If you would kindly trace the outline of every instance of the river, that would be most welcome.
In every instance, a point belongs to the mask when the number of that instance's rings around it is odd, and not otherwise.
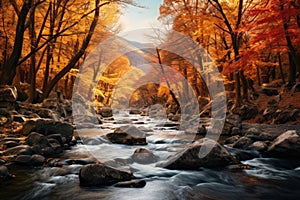
[[[284,199],[299,199],[300,195],[300,162],[271,158],[261,158],[263,157],[245,161],[242,162],[255,167],[253,168],[240,171],[231,171],[227,169],[203,169],[195,171],[171,170],[155,167],[156,163],[147,164],[129,163],[120,167],[133,171],[135,176],[148,182],[144,188],[131,188],[103,187],[87,188],[79,186],[78,172],[82,165],[76,164],[59,167],[30,168],[18,167],[10,168],[14,173],[16,177],[5,184],[0,186],[0,199],[7,200],[19,199],[24,200],[35,199],[50,200],[69,199],[80,200],[93,199],[116,200],[213,200],[211,199],[225,200]],[[85,142],[74,146],[71,150],[67,150],[59,159],[61,160],[70,159],[95,159],[99,161],[113,165],[120,165],[115,161],[125,160],[131,156],[136,148],[142,147],[151,150],[155,155],[159,156],[159,162],[163,161],[178,151],[184,148],[191,143],[191,140],[181,137],[183,133],[175,128],[175,124],[170,126],[170,122],[138,115],[129,115],[125,113],[120,113],[114,116],[114,120],[105,120],[103,124],[91,129],[83,129],[80,134]],[[147,132],[147,146],[130,146],[110,144],[101,137],[110,132],[115,128],[129,123],[133,124],[137,127]],[[168,127],[163,125],[168,122]]]

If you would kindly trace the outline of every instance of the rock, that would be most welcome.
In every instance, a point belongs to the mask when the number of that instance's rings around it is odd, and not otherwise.
[[[130,188],[142,188],[146,185],[146,181],[142,180],[131,180],[133,181],[129,181],[119,182],[114,185],[115,187]]]
[[[152,153],[152,152],[147,149],[143,148],[140,148],[136,149],[134,153],[131,157],[131,158],[133,161],[134,162],[142,164],[148,164],[156,162],[158,159],[158,157]]]
[[[252,127],[253,128],[249,128],[248,131],[247,129],[245,135],[248,136],[258,136],[262,133],[261,132],[259,129]]]
[[[26,135],[27,135],[32,132],[37,132],[46,136],[54,134],[61,134],[63,138],[64,137],[65,137],[67,141],[65,142],[70,142],[72,139],[74,130],[73,126],[67,123],[53,120],[49,119],[35,119],[26,121],[23,127],[23,134]]]
[[[140,114],[143,112],[138,108],[132,108],[131,110],[130,108],[129,114],[137,114],[135,115]]]
[[[284,124],[290,121],[290,111],[286,110],[287,111],[279,112],[278,113],[278,114],[274,121],[274,124]]]
[[[300,83],[296,84],[295,84],[292,89],[292,93],[300,92]]]
[[[32,149],[32,153],[35,154],[37,154],[42,155],[43,153],[41,147],[39,145],[35,145],[30,149]]]
[[[46,147],[50,146],[48,139],[43,135],[35,132],[31,132],[33,133],[30,133],[26,140],[26,144],[30,145],[31,146],[37,145],[43,148]]]
[[[53,135],[49,135],[48,138],[49,139],[54,139],[58,141],[60,145],[61,144],[62,144],[66,141],[63,141],[63,139],[61,135],[62,134],[51,134]]]
[[[42,118],[47,118],[54,119],[54,114],[52,110],[44,108],[37,108],[39,109],[35,109],[34,112],[40,116]]]
[[[237,107],[233,109],[233,113],[238,114],[240,116],[242,120],[247,120],[252,119],[257,116],[258,112],[258,107],[256,105],[252,104],[245,104],[240,107]]]
[[[113,143],[121,144],[134,145],[145,145],[147,144],[146,139],[146,134],[142,131],[133,126],[123,126],[125,127],[118,128],[112,133],[107,134],[106,137]]]
[[[225,148],[211,139],[204,138],[195,142],[187,148],[171,157],[167,162],[160,163],[156,166],[163,167],[168,169],[181,170],[196,170],[201,167],[210,168],[219,167],[223,167],[232,164],[237,163],[237,160],[234,159]],[[200,151],[201,148],[205,149],[212,147],[212,149],[205,157],[201,158]]]
[[[7,149],[3,154],[6,156],[13,155],[18,155],[22,153],[27,152],[29,153],[33,151],[31,150],[30,146],[26,145],[20,145],[18,146]]]
[[[0,159],[0,165],[2,165],[6,164],[6,161],[2,159]]]
[[[14,141],[8,141],[4,143],[3,144],[2,149],[4,150],[10,148],[15,147],[19,145],[19,143]]]
[[[14,115],[12,116],[13,120],[13,121],[22,123],[26,121],[26,120],[25,116],[21,115]]]
[[[55,154],[55,152],[53,148],[51,147],[44,147],[46,148],[42,149],[42,154],[47,157],[47,156],[51,156],[51,155]]]
[[[30,165],[31,163],[31,156],[29,155],[20,155],[16,157],[15,162],[16,164],[25,165]]]
[[[300,113],[299,109],[295,109],[290,113],[290,117],[291,121],[296,121],[299,115],[299,111]]]
[[[101,107],[97,109],[96,112],[96,113],[101,115],[101,116],[105,118],[110,117],[114,116],[113,115],[112,109],[109,107]]]
[[[275,156],[273,157],[291,158],[299,160],[300,150],[300,138],[299,133],[298,133],[294,130],[290,130],[283,133],[276,138],[271,145],[268,150],[268,155]]]
[[[278,90],[275,88],[271,88],[265,87],[262,89],[262,93],[267,95],[268,96],[274,96],[279,94]]]
[[[228,138],[227,137],[224,141],[224,144],[232,144],[239,140],[240,136],[239,135],[236,135],[232,136]]]
[[[236,127],[233,127],[231,131],[231,135],[236,135],[240,134],[241,131],[240,128]]]
[[[226,118],[223,130],[222,131],[222,135],[232,135],[232,129],[235,127],[239,128],[240,130],[241,124],[242,121],[240,116],[236,114],[230,114],[226,116]]]
[[[0,183],[3,181],[8,179],[9,177],[10,179],[10,175],[6,166],[0,166]]]
[[[32,155],[30,161],[33,166],[41,166],[43,165],[45,161],[45,157],[37,154],[33,154],[35,155]]]
[[[267,141],[273,141],[276,137],[277,136],[270,133],[264,132],[262,132],[259,136],[260,140]]]
[[[272,107],[268,107],[264,110],[263,115],[263,117],[266,119],[271,119],[275,117],[276,117],[276,115],[277,107],[271,106]]]
[[[54,151],[54,154],[59,154],[63,152],[63,149],[61,145],[57,143],[50,143],[51,147]]]
[[[198,127],[196,135],[202,135],[200,136],[205,135],[207,134],[207,130],[205,126],[203,125],[202,125]]]
[[[254,142],[248,137],[244,136],[240,138],[233,144],[233,148],[236,148],[245,149]]]
[[[15,102],[17,99],[17,89],[15,87],[11,86],[0,86],[0,101],[13,102]]]
[[[230,153],[232,155],[238,160],[241,161],[249,160],[260,157],[260,155],[258,151],[252,150],[248,150],[233,148],[227,147],[227,149]]]
[[[84,166],[80,169],[79,175],[80,185],[83,186],[107,186],[112,185],[121,181],[128,181],[135,177],[129,172],[119,170],[102,164],[89,164]]]
[[[230,165],[225,168],[227,169],[234,172],[241,171],[247,169],[252,169],[253,167],[249,165],[245,164],[237,164],[233,165]]]
[[[267,144],[265,142],[261,141],[257,141],[255,142],[248,147],[251,149],[253,149],[260,152],[266,151],[268,148]]]

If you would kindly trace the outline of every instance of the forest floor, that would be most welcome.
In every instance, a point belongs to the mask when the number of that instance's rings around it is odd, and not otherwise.
[[[281,89],[283,88],[282,84],[277,84],[281,81],[277,80],[276,80],[267,85],[266,83],[266,87],[276,88],[280,94],[280,100],[278,101],[277,108],[279,110],[284,110],[288,108],[297,109],[300,111],[300,92],[295,92],[292,90]],[[279,95],[275,96],[269,96],[263,93],[262,91],[262,87],[260,86],[256,86],[255,89],[259,94],[259,97],[255,100],[251,100],[254,104],[258,106],[259,110],[259,113],[255,118],[248,120],[243,121],[246,123],[263,123],[268,124],[271,122],[267,121],[263,121],[260,119],[264,118],[263,114],[266,109],[268,106],[268,102],[273,99],[279,100],[278,99]],[[284,124],[300,125],[300,116],[299,114],[295,121],[289,121]]]

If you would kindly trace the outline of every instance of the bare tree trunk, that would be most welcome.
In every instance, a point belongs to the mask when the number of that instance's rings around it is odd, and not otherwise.
[[[239,72],[237,72],[234,74],[235,84],[235,107],[237,107],[241,106],[242,102],[241,94],[241,90],[240,77]]]
[[[169,90],[170,92],[170,94],[173,100],[176,104],[179,109],[180,107],[180,105],[175,95],[171,89],[169,81],[168,81],[166,77],[166,82]],[[160,54],[158,48],[156,48],[158,59],[161,69],[163,74],[165,74],[161,59]]]
[[[4,64],[2,74],[0,78],[0,84],[11,84],[16,73],[16,69],[18,65],[19,60],[21,56],[24,38],[26,19],[29,12],[32,4],[32,0],[27,0],[29,1],[25,1],[18,16],[18,21],[17,23],[15,36],[13,50],[11,54],[8,58],[6,62]]]
[[[30,70],[30,89],[29,96],[27,100],[28,103],[33,103],[35,97],[36,85],[36,54],[33,54],[31,57]],[[35,25],[35,8],[32,3],[31,7],[32,7],[30,14],[30,19],[29,32],[31,48],[31,51],[34,51],[37,46],[36,40]]]
[[[285,80],[283,72],[282,63],[281,56],[279,52],[277,56],[278,56],[279,67],[281,76],[281,77],[283,84],[285,84]]]
[[[248,82],[244,74],[244,71],[240,71],[240,76],[242,81],[243,97],[244,100],[247,101],[249,100],[248,95]]]
[[[48,85],[43,92],[43,99],[48,97],[50,93],[59,80],[67,73],[71,70],[85,53],[86,50],[93,35],[93,34],[98,22],[100,12],[100,8],[105,5],[112,3],[110,2],[105,2],[99,5],[100,1],[101,0],[96,0],[95,11],[94,17],[87,35],[83,42],[83,43],[80,49],[67,65],[57,74],[55,76]]]

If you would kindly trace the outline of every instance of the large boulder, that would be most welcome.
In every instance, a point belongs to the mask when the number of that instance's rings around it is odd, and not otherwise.
[[[113,143],[121,144],[134,145],[145,145],[147,144],[146,139],[146,135],[144,132],[133,126],[123,126],[125,127],[118,128],[112,133],[107,134],[106,137]]]
[[[211,168],[222,167],[239,162],[232,156],[230,154],[224,147],[217,143],[213,140],[204,138],[195,142],[187,148],[171,157],[167,162],[160,163],[156,166],[163,167],[168,169],[181,170],[196,170],[202,167],[207,168]],[[206,156],[202,157],[200,148],[204,148],[202,150],[208,149],[212,148],[210,152]]]
[[[83,186],[107,186],[112,185],[116,183],[124,181],[128,181],[135,177],[133,175],[131,172],[122,171],[102,164],[90,164],[83,166],[80,170],[79,175],[80,185]]]
[[[62,137],[65,137],[67,142],[70,142],[72,139],[74,130],[73,126],[68,123],[57,121],[49,119],[34,119],[26,121],[23,127],[23,135],[27,135],[32,132],[37,132],[46,136],[54,134],[61,134]]]
[[[5,86],[0,86],[0,101],[9,102],[15,102],[17,99],[17,89],[15,87]]]
[[[288,158],[295,159],[300,159],[299,154],[300,156],[300,134],[298,133],[294,130],[290,130],[283,133],[276,138],[271,145],[268,150],[268,155],[270,155],[276,157]]]

